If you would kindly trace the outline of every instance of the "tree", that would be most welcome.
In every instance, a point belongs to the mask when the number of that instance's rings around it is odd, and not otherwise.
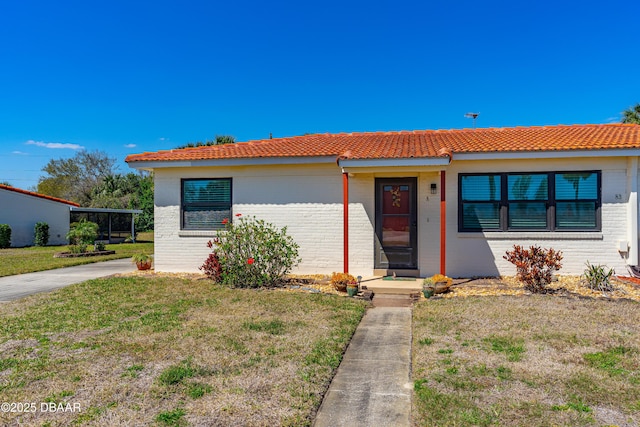
[[[622,112],[623,117],[622,118],[621,123],[640,124],[640,103],[638,103],[634,106],[631,106],[626,110]]]
[[[110,157],[104,152],[97,150],[90,152],[83,150],[70,159],[52,159],[41,170],[48,175],[40,177],[37,187],[39,193],[74,201],[84,206],[90,206],[92,189],[103,181],[107,176],[113,175],[116,168],[116,159]]]
[[[119,174],[106,176],[101,183],[94,187],[91,194],[91,198],[90,207],[94,207],[120,209],[140,209],[144,212],[138,216],[136,220],[136,228],[141,231],[152,230],[153,226],[154,204],[154,195],[153,176],[145,172],[135,173],[131,172],[125,175]]]
[[[204,146],[210,146],[227,144],[231,144],[236,142],[235,137],[228,135],[216,135],[215,140],[207,140],[206,142],[202,142],[188,143],[182,146],[176,147],[177,149],[188,148],[192,148]]]

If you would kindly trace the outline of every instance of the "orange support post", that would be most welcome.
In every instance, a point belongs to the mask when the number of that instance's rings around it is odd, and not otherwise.
[[[348,273],[349,269],[349,243],[348,210],[349,196],[348,173],[343,172],[343,249],[344,253],[343,266],[344,273]]]
[[[441,199],[440,206],[440,274],[446,275],[446,173],[444,170],[440,172],[441,181],[440,186]]]

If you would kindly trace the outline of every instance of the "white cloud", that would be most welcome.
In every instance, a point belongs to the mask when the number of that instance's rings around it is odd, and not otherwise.
[[[76,144],[64,143],[47,143],[40,141],[29,140],[24,144],[29,145],[33,145],[50,149],[65,149],[80,150],[85,148],[80,145]]]
[[[138,145],[134,144],[130,143],[131,144],[127,144],[123,147],[130,148],[134,148]]]
[[[170,138],[161,137],[158,139],[161,141],[166,141]]]
[[[17,151],[13,151],[12,154],[21,155],[29,155],[29,153],[19,151],[15,150]]]

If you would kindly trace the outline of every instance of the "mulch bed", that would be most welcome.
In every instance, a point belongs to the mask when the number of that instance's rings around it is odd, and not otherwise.
[[[640,301],[640,280],[624,276],[616,276],[611,280],[614,290],[610,292],[603,292],[590,289],[583,285],[579,276],[558,276],[558,280],[550,285],[547,293],[565,296],[570,296],[582,298],[591,298],[611,300],[629,300]],[[444,298],[476,296],[521,295],[531,295],[515,277],[504,277],[500,278],[480,278],[455,280],[450,292],[436,296]]]
[[[624,276],[616,276],[611,280],[615,290],[606,293],[592,290],[581,284],[580,276],[558,276],[558,280],[549,285],[549,294],[569,297],[602,299],[607,300],[631,300],[640,302],[640,279]],[[454,279],[449,292],[432,296],[433,299],[479,296],[522,295],[522,296],[531,295],[516,278],[511,277],[488,278]],[[346,296],[346,292],[338,292],[330,283],[330,278],[325,275],[292,275],[287,278],[286,284],[277,290],[292,292],[321,293],[334,294]],[[137,271],[127,274],[134,275],[150,275],[180,277],[195,280],[208,280],[203,274],[170,273],[155,273],[153,269],[148,271]],[[424,298],[421,294],[419,298]]]

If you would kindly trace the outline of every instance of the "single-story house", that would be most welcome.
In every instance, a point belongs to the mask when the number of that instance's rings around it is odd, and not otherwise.
[[[30,246],[34,245],[35,223],[42,222],[49,224],[49,245],[63,245],[67,243],[66,237],[70,228],[70,207],[80,207],[77,203],[13,187],[0,184],[0,224],[8,224],[11,228],[11,247],[18,247]]]
[[[157,271],[197,271],[209,253],[206,242],[217,234],[224,218],[235,219],[235,214],[252,215],[287,229],[300,247],[301,261],[297,273],[328,273],[342,271],[365,276],[392,273],[425,276],[440,272],[455,277],[513,275],[516,270],[502,256],[515,245],[552,247],[564,253],[562,274],[582,274],[586,262],[606,265],[623,274],[626,264],[638,264],[638,158],[640,154],[640,125],[606,124],[503,128],[319,134],[129,155],[126,160],[131,167],[155,172],[155,264]]]

